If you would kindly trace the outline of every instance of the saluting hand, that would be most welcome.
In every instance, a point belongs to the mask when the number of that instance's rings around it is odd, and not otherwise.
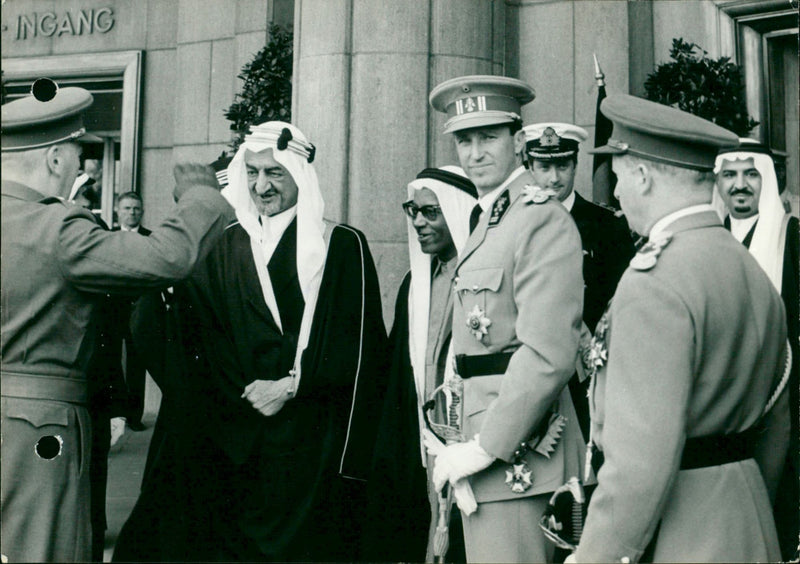
[[[256,380],[245,387],[244,392],[241,397],[247,399],[253,406],[258,411],[265,416],[271,416],[277,414],[282,408],[285,403],[292,397],[290,393],[292,378],[288,376],[277,381],[271,380]]]
[[[174,199],[177,202],[191,188],[199,185],[219,189],[219,185],[214,171],[210,166],[192,163],[180,163],[174,166],[173,172],[176,183],[173,193]]]

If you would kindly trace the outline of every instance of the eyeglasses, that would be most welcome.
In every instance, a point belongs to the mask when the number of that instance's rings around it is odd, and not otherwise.
[[[417,217],[417,214],[421,212],[424,218],[429,221],[435,221],[441,212],[441,207],[437,205],[428,205],[418,206],[412,201],[407,201],[401,205],[407,216],[413,220]]]

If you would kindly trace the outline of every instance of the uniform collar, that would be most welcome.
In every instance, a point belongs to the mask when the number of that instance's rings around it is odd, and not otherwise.
[[[490,209],[499,195],[517,178],[526,170],[523,166],[520,166],[512,172],[502,184],[488,193],[478,199],[478,203],[484,212]]]
[[[667,230],[670,226],[678,220],[684,217],[705,212],[712,212],[716,215],[715,209],[709,204],[701,204],[699,205],[691,206],[678,210],[667,215],[658,220],[653,226],[648,235],[649,239],[659,238],[657,237]]]
[[[570,193],[568,197],[562,202],[561,202],[568,212],[571,212],[576,200],[576,193],[574,189]]]
[[[14,181],[6,180],[2,180],[2,194],[28,201],[38,201],[48,198],[38,191],[30,187]]]

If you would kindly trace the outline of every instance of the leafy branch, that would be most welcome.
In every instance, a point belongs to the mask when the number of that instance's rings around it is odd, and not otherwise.
[[[734,132],[740,136],[746,136],[758,123],[749,116],[747,109],[743,73],[739,66],[731,62],[729,57],[722,57],[715,60],[708,57],[708,53],[696,44],[686,42],[681,38],[673,39],[669,57],[674,61],[659,65],[647,78],[644,85],[648,99],[683,110],[713,122]]]

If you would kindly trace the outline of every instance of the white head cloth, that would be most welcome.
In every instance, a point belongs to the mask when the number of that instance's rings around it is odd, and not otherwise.
[[[252,251],[262,290],[264,299],[276,322],[282,330],[282,325],[267,266],[272,254],[265,249],[274,247],[275,241],[265,247],[264,234],[259,221],[259,214],[248,188],[245,150],[259,152],[271,148],[273,158],[290,173],[298,187],[297,210],[297,261],[298,278],[305,303],[294,367],[298,381],[300,376],[300,360],[307,345],[327,252],[324,237],[324,205],[316,172],[308,160],[308,149],[311,145],[300,130],[288,123],[273,121],[252,127],[227,169],[229,185],[221,192],[235,210],[238,221],[250,237]],[[288,129],[293,139],[283,151],[277,148],[280,135],[284,129]],[[279,240],[283,233],[272,234]]]
[[[741,139],[740,151],[722,153],[716,157],[714,172],[719,174],[723,161],[745,160],[752,158],[755,168],[760,172],[762,185],[758,205],[759,218],[749,248],[750,252],[767,274],[780,294],[782,286],[783,254],[786,226],[788,218],[780,197],[774,163],[770,156],[764,153],[747,151],[747,142],[754,143],[752,139]],[[723,219],[729,212],[719,194],[719,187],[715,186],[712,203],[721,213]]]
[[[78,191],[91,177],[87,173],[82,173],[76,177],[71,188],[70,193],[67,199],[69,201],[74,201]]]
[[[422,417],[422,405],[425,401],[425,361],[429,324],[432,256],[422,252],[412,220],[407,220],[411,281],[408,300],[409,324],[409,350],[417,393],[420,429],[424,429],[424,421]],[[436,195],[457,252],[461,252],[469,235],[469,216],[476,202],[476,198],[446,182],[431,178],[414,179],[408,186],[408,196],[411,200],[417,190],[428,188]],[[452,351],[448,349],[445,373],[446,379],[452,375],[453,369],[451,357]],[[467,178],[462,169],[455,166],[445,166],[440,169]],[[426,464],[425,450],[423,445],[422,450],[422,462]]]

